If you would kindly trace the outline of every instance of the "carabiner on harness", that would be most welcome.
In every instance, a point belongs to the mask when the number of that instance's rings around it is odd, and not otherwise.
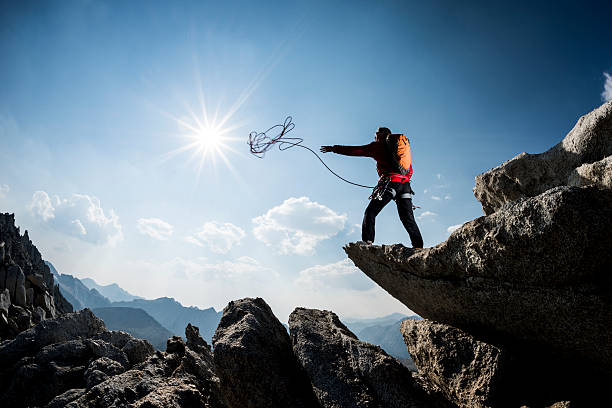
[[[391,193],[393,198],[395,198],[396,192],[393,188],[389,187],[391,180],[389,177],[384,177],[380,179],[380,180],[373,190],[372,194],[370,195],[369,200],[382,200],[384,195],[387,191]]]

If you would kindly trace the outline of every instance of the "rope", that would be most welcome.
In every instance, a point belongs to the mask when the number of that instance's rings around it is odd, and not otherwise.
[[[302,145],[304,139],[295,137],[293,138],[284,136],[294,129],[295,125],[292,121],[292,117],[288,115],[283,124],[279,124],[271,127],[264,132],[259,132],[254,131],[249,134],[249,139],[248,143],[250,147],[250,152],[255,156],[259,158],[263,158],[266,152],[271,149],[274,145],[278,145],[279,150],[283,151],[297,146],[305,149],[313,153],[322,164],[334,175],[347,183],[360,187],[372,189],[376,186],[368,186],[352,182],[339,175],[328,166],[315,151],[306,146]],[[269,137],[268,133],[274,130],[276,133],[280,128],[280,132],[274,137]]]

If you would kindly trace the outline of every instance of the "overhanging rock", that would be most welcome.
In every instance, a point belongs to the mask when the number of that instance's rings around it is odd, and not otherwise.
[[[612,191],[593,187],[557,187],[535,197],[507,204],[498,212],[469,222],[453,233],[447,241],[432,248],[417,250],[398,245],[377,246],[354,243],[346,245],[345,251],[358,267],[388,292],[424,318],[445,323],[502,342],[522,342],[539,346],[577,361],[612,372],[612,342],[610,338],[612,323],[612,215]]]

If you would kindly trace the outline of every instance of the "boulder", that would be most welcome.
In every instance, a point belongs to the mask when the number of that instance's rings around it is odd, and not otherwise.
[[[88,309],[84,309],[74,313],[63,315],[55,320],[44,320],[35,326],[27,330],[22,332],[12,340],[0,347],[0,366],[12,364],[23,356],[32,355],[46,345],[82,338],[89,338],[96,334],[106,330],[103,322],[99,319]]]
[[[291,341],[284,326],[279,322],[262,298],[247,298],[230,302],[224,310],[220,323],[213,337],[214,361],[217,373],[221,381],[221,389],[229,406],[237,408],[253,407],[315,407],[319,406],[311,386],[309,379],[293,353]]]
[[[506,398],[519,388],[512,387],[511,376],[507,376],[506,368],[507,364],[504,354],[500,348],[478,340],[472,336],[454,327],[421,319],[409,319],[402,322],[401,331],[409,351],[418,369],[419,374],[432,384],[449,400],[461,407],[470,408],[478,408],[498,406],[505,402],[509,402]],[[513,393],[518,396],[522,393]]]
[[[131,338],[120,350],[127,356],[130,366],[132,366],[143,362],[151,355],[156,351],[152,344],[145,339]]]
[[[359,243],[346,245],[345,250],[358,267],[392,295],[423,317],[460,328],[472,334],[478,334],[494,343],[499,339],[502,343],[523,342],[537,346],[594,370],[612,371],[612,344],[609,337],[609,329],[612,325],[612,233],[612,191],[595,188],[558,187],[535,197],[508,204],[496,213],[467,223],[452,234],[447,241],[432,248],[416,250],[397,245],[376,246]]]
[[[571,172],[568,178],[568,185],[573,186],[584,186],[593,184],[603,188],[612,189],[612,156],[609,156],[604,159],[596,162],[582,165]]]
[[[294,351],[302,365],[308,373],[319,401],[323,407],[423,407],[440,406],[441,402],[429,398],[413,379],[412,374],[402,363],[385,353],[380,347],[360,341],[349,329],[344,326],[333,312],[301,308],[296,308],[289,317],[290,330]]]
[[[573,128],[561,142],[546,152],[539,154],[531,154],[523,153],[495,168],[476,177],[476,184],[474,190],[475,197],[481,202],[485,214],[490,214],[500,209],[505,203],[514,201],[520,198],[536,196],[554,187],[567,185],[570,177],[576,168],[585,164],[598,162],[612,154],[612,101],[608,101],[593,111],[581,117]]]

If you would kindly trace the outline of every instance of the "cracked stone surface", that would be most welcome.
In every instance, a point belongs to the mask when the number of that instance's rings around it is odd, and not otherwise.
[[[612,366],[612,343],[609,329],[612,325],[612,233],[612,191],[595,188],[558,187],[535,197],[508,204],[496,213],[468,222],[452,234],[447,241],[431,248],[413,250],[400,245],[380,246],[350,243],[344,249],[360,269],[396,298],[422,317],[441,322],[493,339],[533,343],[565,356],[609,371]]]

